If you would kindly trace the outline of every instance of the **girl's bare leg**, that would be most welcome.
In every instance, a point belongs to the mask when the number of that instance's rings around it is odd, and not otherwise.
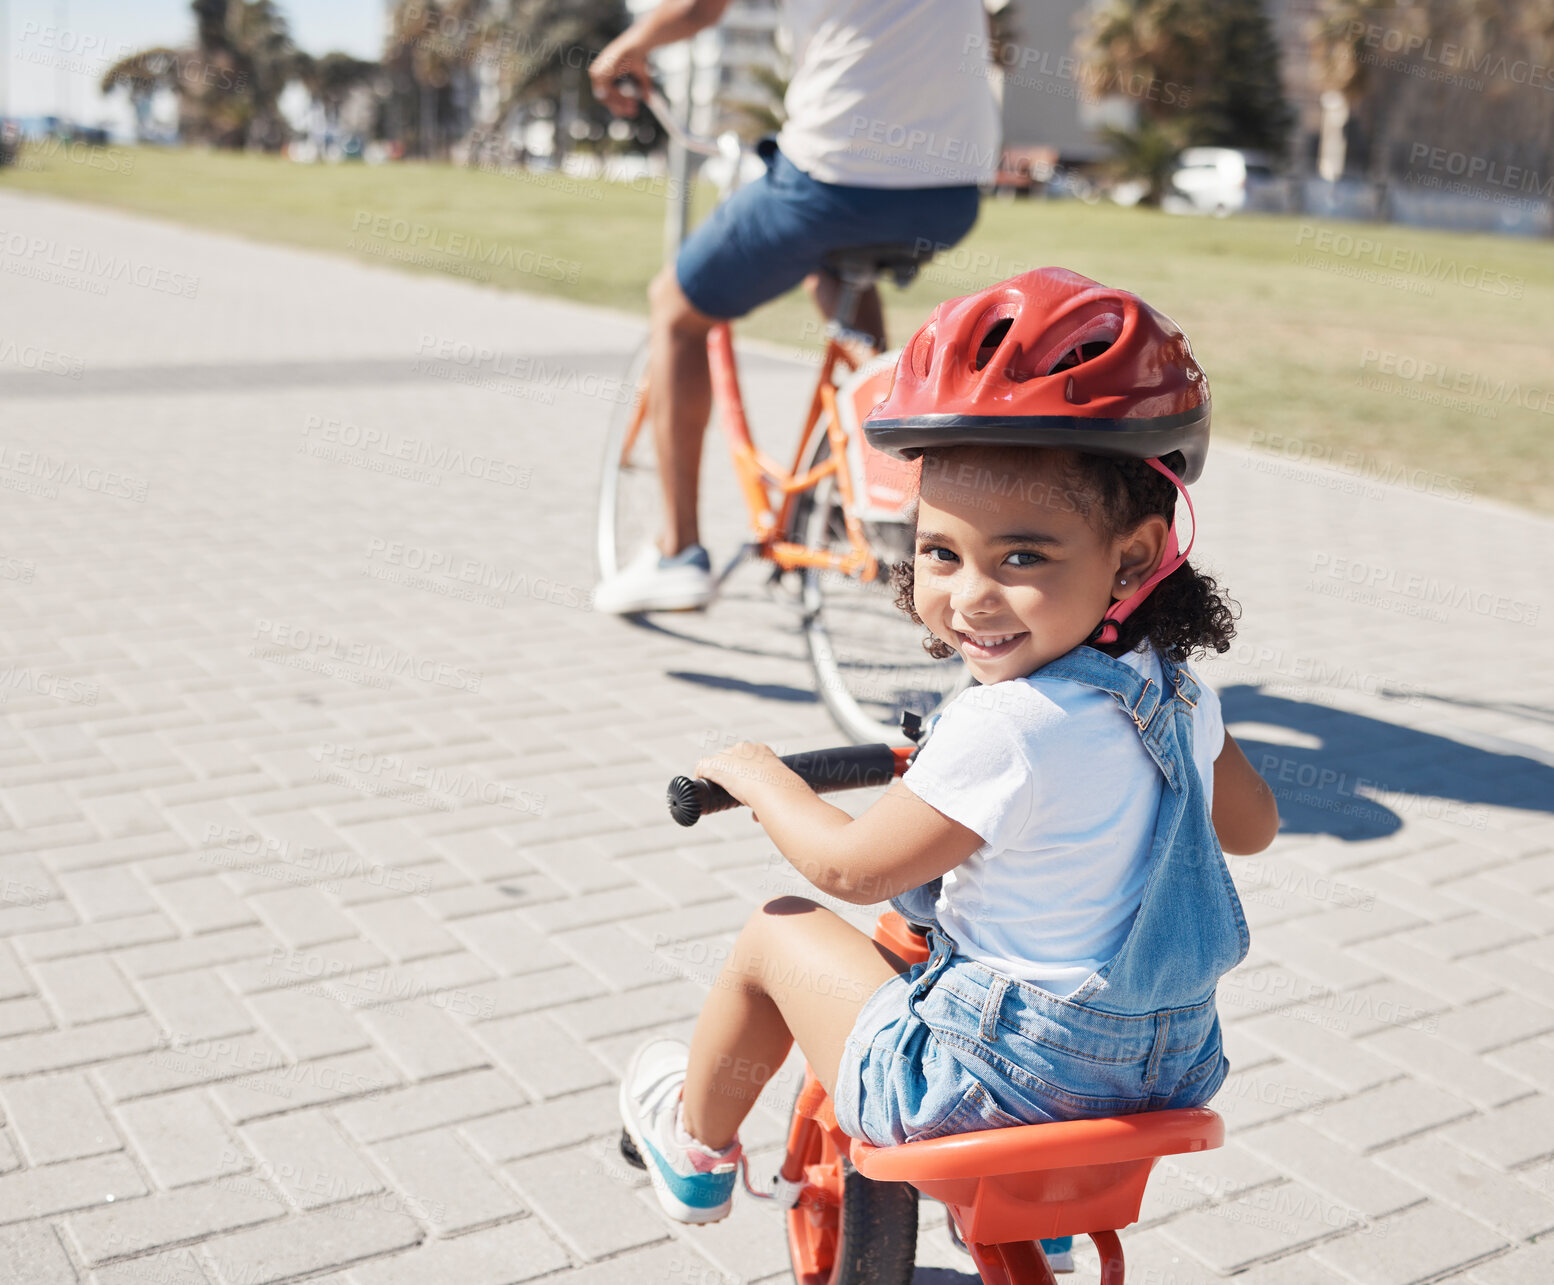
[[[699,1016],[691,1044],[689,1069],[683,1095],[683,1117],[688,1132],[705,1146],[719,1150],[731,1141],[765,1084],[782,1064],[796,1038],[811,1068],[831,1094],[846,1039],[863,1004],[881,984],[907,968],[907,963],[835,914],[805,897],[787,896],[768,902],[746,923]]]

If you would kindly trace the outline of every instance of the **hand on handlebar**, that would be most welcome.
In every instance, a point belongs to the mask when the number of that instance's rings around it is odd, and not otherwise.
[[[647,51],[629,38],[632,34],[629,30],[605,47],[589,67],[589,76],[595,96],[615,115],[621,117],[634,117],[639,113],[641,99],[645,96],[645,88],[650,82]],[[636,93],[623,92],[622,81],[635,86]]]
[[[695,769],[695,776],[713,782],[742,804],[753,807],[753,798],[760,793],[761,787],[779,781],[790,786],[804,786],[802,779],[766,744],[742,742],[719,754],[700,759]]]
[[[767,745],[746,742],[720,754],[701,759],[695,770],[696,779],[680,776],[669,784],[667,800],[672,817],[681,825],[693,825],[702,815],[727,810],[762,796],[770,804],[777,796],[770,792],[772,786],[807,789],[818,794],[850,789],[883,786],[904,772],[914,750],[909,747],[896,748],[880,743],[803,752],[779,758]]]

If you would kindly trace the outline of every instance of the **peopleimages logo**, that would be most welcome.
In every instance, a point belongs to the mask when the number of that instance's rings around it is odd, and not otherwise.
[[[363,235],[347,240],[347,247],[432,266],[449,259],[462,260],[488,268],[505,268],[547,279],[575,284],[580,278],[582,263],[526,247],[485,239],[475,234],[441,228],[391,215],[357,209],[352,222],[352,232]]]
[[[1438,39],[1420,32],[1413,32],[1356,19],[1347,24],[1346,39],[1351,44],[1362,43],[1367,50],[1397,54],[1486,78],[1492,78],[1554,91],[1554,75],[1548,65]]]
[[[97,293],[105,293],[108,283],[123,283],[191,299],[196,297],[200,278],[123,256],[103,254],[87,247],[63,244],[51,238],[0,229],[0,269],[19,275],[32,275],[27,269],[43,272],[49,270],[82,275],[87,286]]]
[[[1487,157],[1473,155],[1417,142],[1411,146],[1410,165],[1468,180],[1525,193],[1531,192],[1543,197],[1554,198],[1554,174],[1544,178],[1537,170],[1522,166],[1506,165]]]
[[[1443,619],[1446,609],[1503,620],[1515,624],[1535,625],[1542,604],[1530,603],[1485,589],[1480,584],[1455,582],[1421,572],[1404,573],[1395,568],[1325,552],[1315,552],[1312,558],[1311,571],[1319,588],[1323,580],[1357,592],[1351,595],[1354,601],[1370,601],[1380,594],[1391,594],[1422,607],[1438,609],[1432,618]]]
[[[1490,376],[1472,370],[1455,370],[1447,364],[1390,351],[1367,347],[1362,350],[1361,372],[1375,372],[1408,383],[1429,384],[1444,391],[1510,405],[1545,414],[1554,414],[1554,383],[1542,388],[1534,384],[1522,385],[1518,380]]]
[[[1459,285],[1494,295],[1521,299],[1525,288],[1525,279],[1470,262],[1466,263],[1408,246],[1392,244],[1366,234],[1354,234],[1344,230],[1302,223],[1295,238],[1298,262],[1308,266],[1328,266],[1309,252],[1314,251],[1334,259],[1368,263],[1385,270],[1422,277],[1434,282]],[[1302,249],[1308,251],[1303,259],[1299,256]]]

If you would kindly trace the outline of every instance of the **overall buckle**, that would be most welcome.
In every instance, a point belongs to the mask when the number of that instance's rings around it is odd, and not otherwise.
[[[1146,679],[1145,684],[1134,706],[1126,710],[1141,733],[1146,731],[1160,703],[1158,697],[1145,716],[1141,719],[1139,712],[1150,692],[1155,686],[1152,679]]]

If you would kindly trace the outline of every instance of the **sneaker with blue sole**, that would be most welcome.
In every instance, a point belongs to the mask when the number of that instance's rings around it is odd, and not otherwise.
[[[654,1039],[641,1046],[632,1057],[621,1084],[619,1100],[622,1123],[631,1142],[647,1170],[660,1205],[671,1218],[690,1225],[721,1221],[730,1211],[741,1149],[737,1138],[719,1152],[704,1147],[687,1133],[680,1119],[679,1105],[688,1065],[688,1047],[678,1040]]]
[[[1075,1271],[1072,1235],[1058,1238],[1044,1239],[1039,1243],[1053,1273],[1071,1273]]]

